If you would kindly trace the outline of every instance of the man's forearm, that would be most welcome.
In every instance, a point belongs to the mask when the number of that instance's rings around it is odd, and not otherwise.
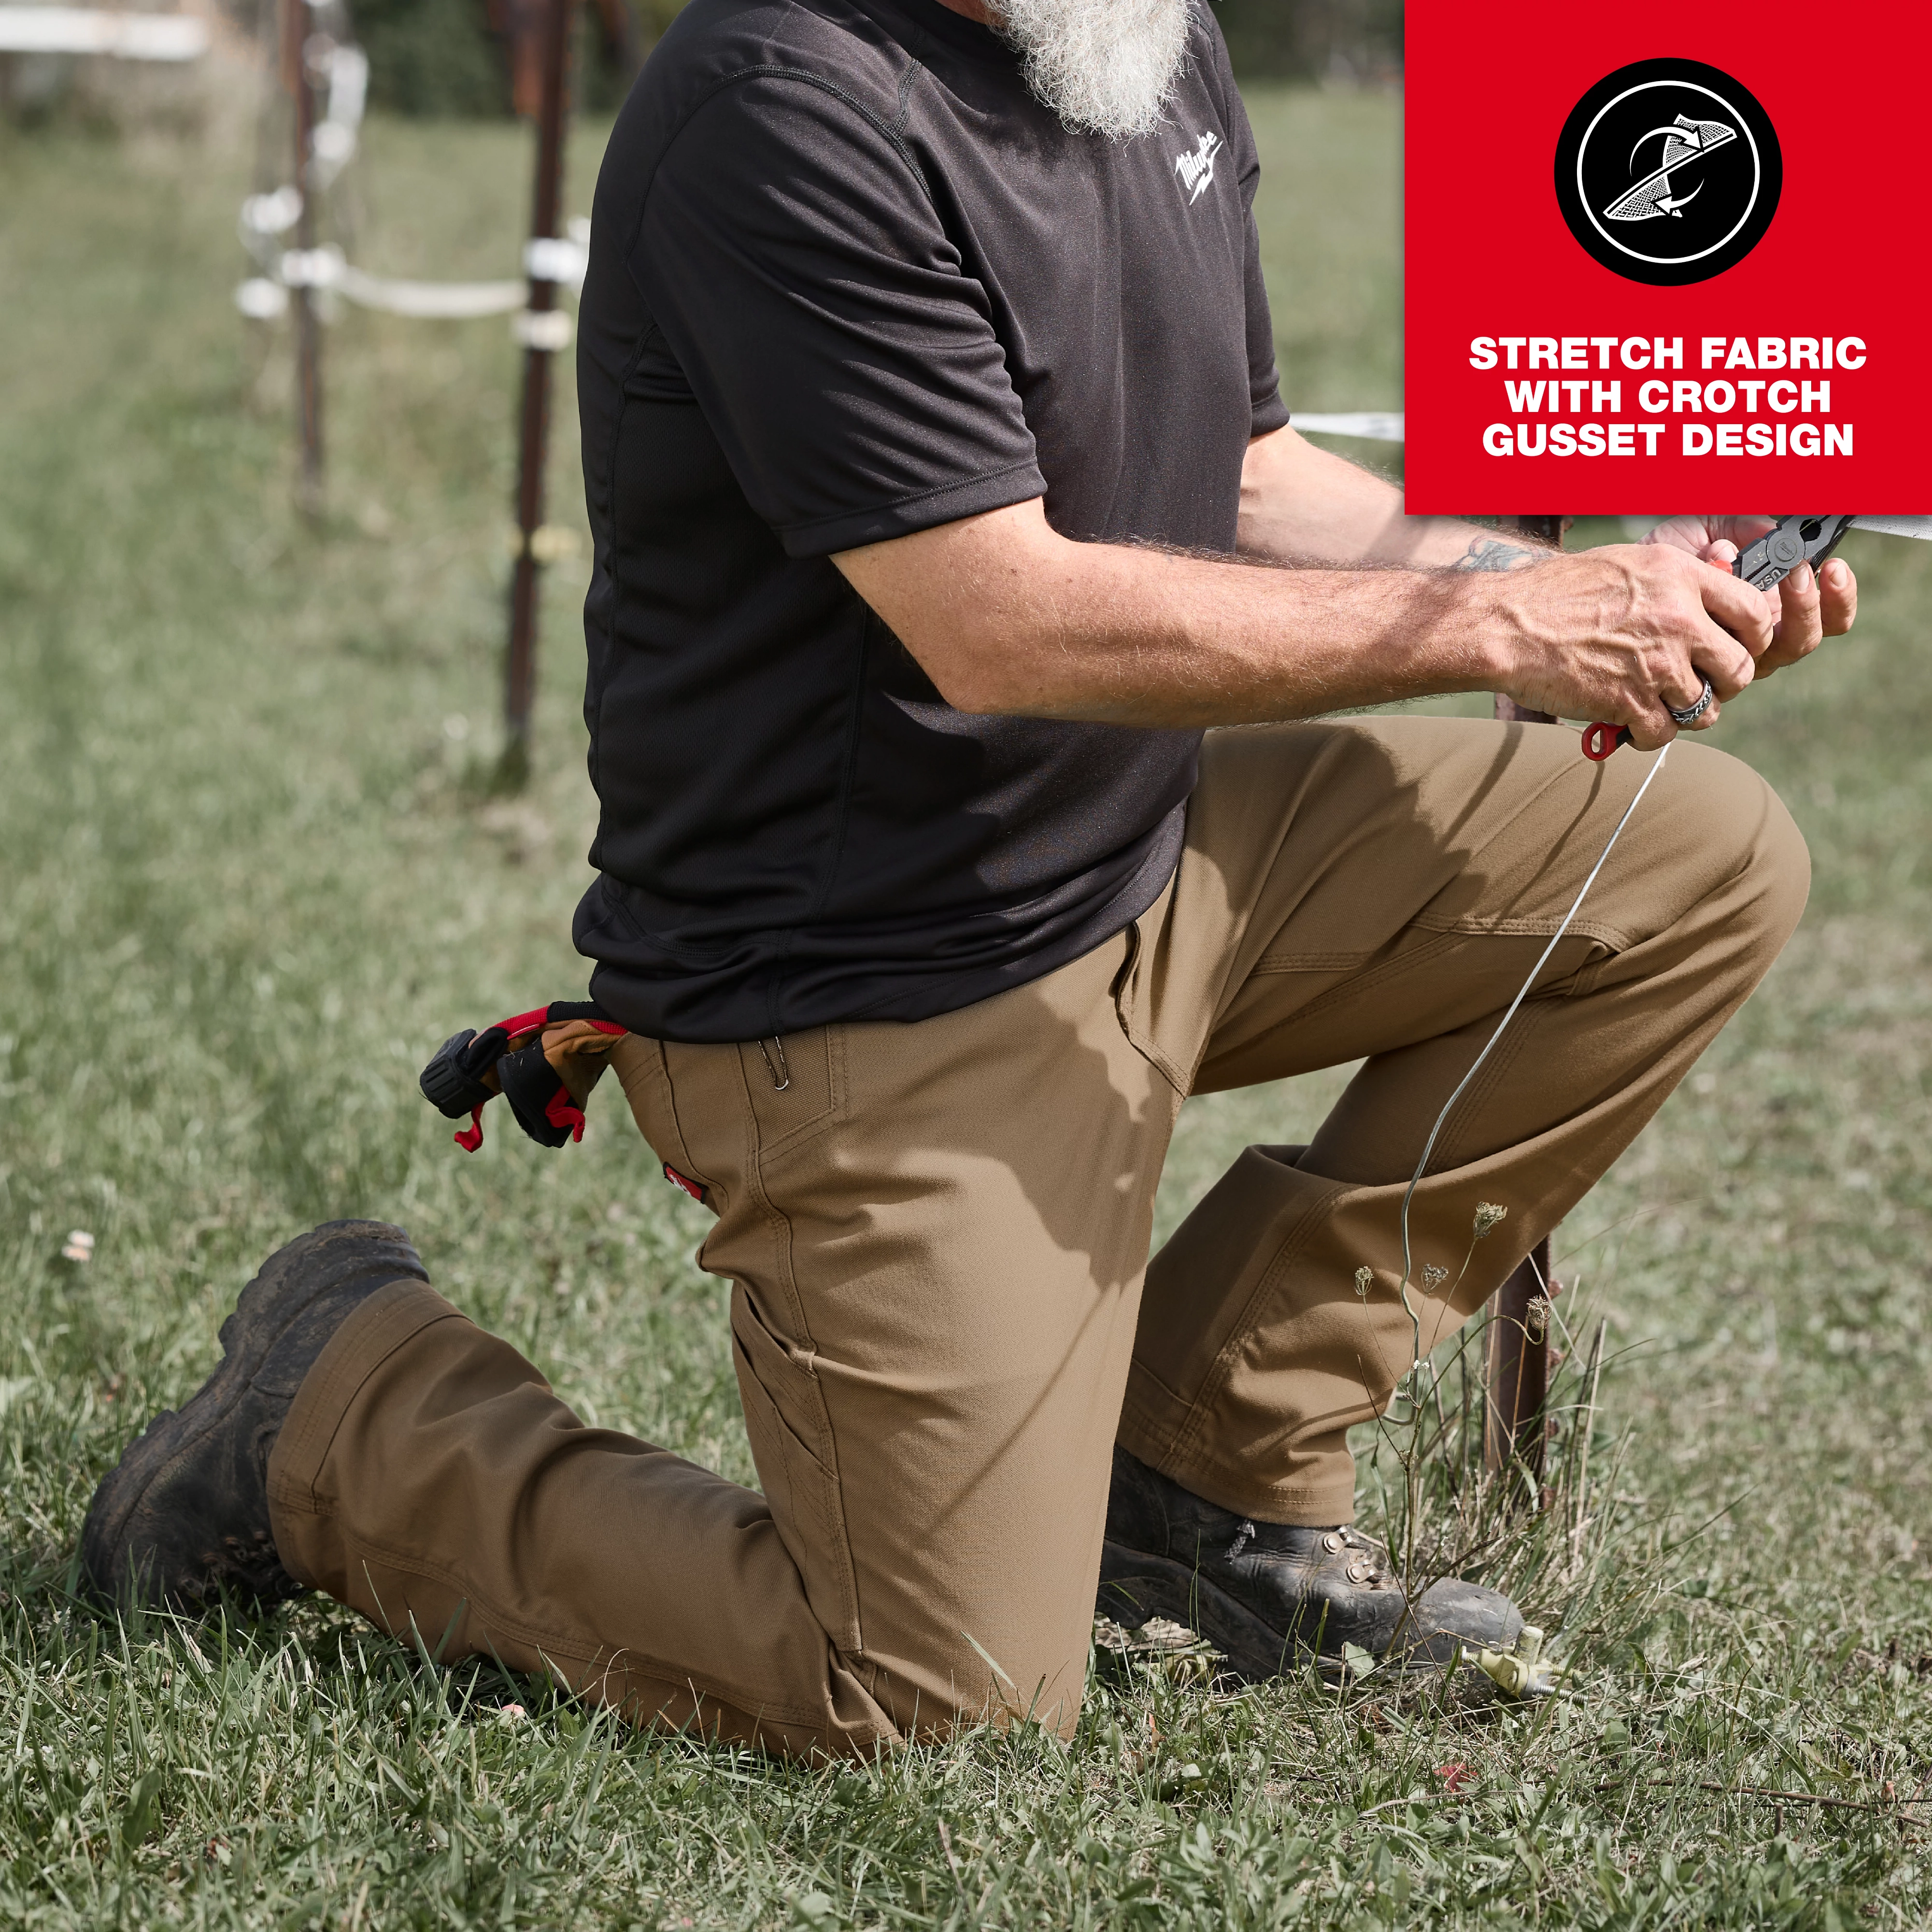
[[[1537,710],[1628,723],[1650,747],[1672,735],[1671,708],[1688,706],[1708,676],[1720,700],[1744,688],[1773,633],[1763,597],[1725,571],[1659,547],[1612,546],[1570,558],[1552,553],[1535,569],[1276,568],[1066,539],[1054,532],[1040,499],[838,556],[837,565],[957,710],[1159,728],[1196,728],[1293,718],[1442,693],[1496,689]]]
[[[1408,516],[1400,490],[1382,478],[1304,440],[1290,428],[1258,439],[1250,446],[1243,475],[1238,545],[1242,555],[1261,561],[1342,568],[1385,567],[1496,571],[1522,568],[1550,553],[1524,539],[1504,536],[1455,519]]]
[[[946,699],[959,710],[1176,728],[1292,718],[1441,692],[1489,688],[1498,669],[1490,646],[1501,632],[1481,584],[1442,572],[1264,568],[1123,547],[1070,543],[1055,536],[1032,504],[976,520],[927,550],[914,538],[842,557],[840,564],[927,668]]]

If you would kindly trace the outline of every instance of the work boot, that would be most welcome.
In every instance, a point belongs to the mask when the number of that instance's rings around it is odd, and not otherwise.
[[[162,1411],[98,1486],[82,1532],[81,1560],[88,1582],[97,1594],[112,1602],[196,1608],[225,1592],[268,1605],[303,1592],[282,1565],[272,1536],[267,1486],[268,1460],[296,1393],[328,1340],[356,1307],[377,1288],[405,1277],[428,1280],[418,1256],[402,1229],[375,1221],[340,1221],[323,1225],[282,1247],[263,1264],[220,1330],[224,1356],[213,1374],[178,1412]]]
[[[1257,1523],[1196,1496],[1116,1446],[1102,1553],[1097,1613],[1130,1629],[1158,1615],[1192,1628],[1223,1653],[1235,1674],[1253,1682],[1280,1673],[1310,1657],[1330,1670],[1340,1668],[1345,1645],[1420,1670],[1452,1663],[1458,1652],[1510,1646],[1523,1624],[1516,1607],[1501,1593],[1454,1579],[1435,1582],[1412,1606],[1383,1546],[1346,1526],[1325,1528]]]

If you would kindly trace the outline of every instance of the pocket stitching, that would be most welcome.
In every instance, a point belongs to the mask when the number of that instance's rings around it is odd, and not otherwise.
[[[843,1099],[843,1028],[828,1025],[824,1030],[827,1091],[827,1104],[818,1112],[787,1129],[770,1141],[763,1138],[764,1124],[758,1117],[755,1100],[752,1102],[754,1132],[758,1136],[758,1154],[760,1161],[784,1154],[836,1124],[842,1116]],[[740,1047],[740,1060],[748,1083],[755,1077],[752,1070],[744,1065],[745,1048]]]

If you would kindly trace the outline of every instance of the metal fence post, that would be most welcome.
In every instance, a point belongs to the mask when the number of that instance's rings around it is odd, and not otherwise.
[[[503,780],[514,784],[526,776],[535,686],[535,659],[553,357],[570,339],[567,316],[556,305],[557,277],[542,250],[558,238],[562,197],[569,38],[574,10],[571,0],[548,0],[543,26],[542,86],[530,242],[525,260],[530,296],[518,327],[525,346],[516,508],[518,544],[511,590],[509,636],[506,662]]]
[[[316,242],[316,221],[311,166],[316,100],[307,57],[310,28],[308,0],[282,0],[280,14],[284,80],[291,94],[294,153],[293,181],[300,197],[295,245],[305,263],[313,263]],[[323,442],[320,326],[315,290],[306,272],[293,291],[296,323],[298,412],[301,445],[296,496],[298,510],[308,519],[319,519],[323,508]]]
[[[1550,1239],[1546,1236],[1504,1282],[1492,1300],[1485,1357],[1484,1467],[1494,1474],[1520,1465],[1533,1486],[1539,1486],[1544,1463],[1544,1411],[1549,1382],[1548,1297],[1552,1290]],[[1520,517],[1513,520],[1523,534],[1561,547],[1564,522],[1561,518]],[[1498,694],[1493,703],[1498,719],[1530,724],[1554,724],[1556,718]]]

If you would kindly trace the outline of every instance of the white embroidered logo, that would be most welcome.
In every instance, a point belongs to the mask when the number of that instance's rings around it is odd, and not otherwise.
[[[1218,134],[1208,131],[1200,135],[1198,150],[1180,155],[1176,160],[1174,170],[1190,206],[1197,202],[1214,182],[1216,159],[1223,142]]]

